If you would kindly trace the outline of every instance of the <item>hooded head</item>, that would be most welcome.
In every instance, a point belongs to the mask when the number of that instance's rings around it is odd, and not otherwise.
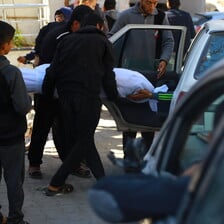
[[[55,19],[57,15],[58,16],[63,15],[64,16],[64,20],[62,20],[67,22],[70,18],[72,14],[72,9],[69,7],[63,7],[61,8],[55,12]]]
[[[92,13],[93,13],[93,10],[89,7],[85,5],[80,5],[76,7],[74,8],[76,9],[74,9],[70,18],[67,25],[68,25],[68,28],[73,32],[75,32],[78,28],[79,30],[82,21],[87,14]]]

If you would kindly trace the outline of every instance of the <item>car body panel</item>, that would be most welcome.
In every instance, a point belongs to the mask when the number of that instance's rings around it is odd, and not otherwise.
[[[206,149],[203,144],[194,144],[188,141],[195,141],[195,136],[198,142],[202,140],[195,134],[199,134],[195,132],[192,134],[191,130],[197,122],[197,119],[206,113],[210,112],[210,124],[213,120],[214,116],[214,111],[219,102],[224,100],[224,59],[216,66],[207,72],[203,78],[188,92],[183,100],[177,107],[173,114],[168,117],[159,134],[155,140],[146,157],[146,159],[153,156],[156,163],[154,167],[157,171],[166,171],[178,174],[180,171],[179,167],[175,167],[178,162],[184,164],[188,160],[184,160],[184,153],[189,156],[190,150],[194,153],[195,159],[200,151],[205,151]],[[150,173],[150,160],[143,170],[146,173]],[[213,125],[208,132],[212,131]],[[199,133],[204,132],[200,130]]]
[[[212,21],[205,24],[202,30],[198,33],[190,47],[187,53],[182,70],[180,76],[180,80],[173,94],[173,98],[171,102],[170,113],[174,113],[173,112],[179,101],[181,94],[188,92],[191,87],[201,78],[210,67],[218,61],[224,58],[224,21]]]
[[[224,12],[213,11],[211,12],[197,13],[193,15],[192,14],[192,19],[196,32],[198,32],[200,30],[204,23],[205,23],[211,20],[215,20],[224,19]]]

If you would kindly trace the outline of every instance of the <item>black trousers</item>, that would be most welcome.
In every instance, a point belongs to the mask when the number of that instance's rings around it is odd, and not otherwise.
[[[16,223],[22,223],[24,215],[23,216],[22,208],[24,200],[23,184],[24,180],[24,164],[25,150],[25,146],[24,141],[22,141],[15,144],[6,146],[0,146],[0,161],[1,167],[4,171],[4,179],[6,183],[7,187],[7,191],[9,206],[9,211],[7,219],[7,223],[9,224]]]
[[[148,148],[149,149],[153,141],[154,136],[154,132],[141,132],[141,135],[144,140],[145,144],[146,144],[146,148]],[[128,139],[130,139],[128,138],[132,139],[136,138],[137,132],[123,132],[122,135],[123,133],[123,137],[122,141],[123,145],[123,149],[124,149]]]
[[[60,112],[63,116],[62,128],[64,133],[62,137],[64,147],[67,151],[67,156],[58,170],[51,180],[50,185],[55,186],[60,186],[64,184],[69,174],[72,169],[78,167],[82,159],[86,160],[88,166],[92,172],[95,178],[98,179],[106,175],[105,174],[102,162],[96,148],[94,138],[94,134],[100,118],[101,106],[102,104],[99,98],[96,98],[85,96],[82,94],[76,94],[72,96],[61,96],[59,97],[61,112]]]
[[[38,166],[43,163],[42,162],[43,153],[46,142],[48,135],[49,132],[55,119],[58,115],[58,99],[50,99],[40,94],[35,94],[34,97],[34,104],[35,114],[33,124],[33,128],[31,137],[31,141],[28,153],[28,158],[31,166]]]

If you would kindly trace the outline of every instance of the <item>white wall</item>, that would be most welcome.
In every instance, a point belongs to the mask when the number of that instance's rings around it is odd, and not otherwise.
[[[205,10],[205,1],[207,0],[181,0],[181,8],[193,14],[196,12],[206,11]],[[117,0],[117,7],[119,10],[123,10],[129,7],[129,0]],[[105,0],[98,0],[98,3],[102,6],[104,1]],[[165,0],[159,0],[159,2],[164,3],[167,1]],[[215,0],[210,0],[213,1]]]
[[[41,10],[37,4],[48,4],[47,0],[1,0],[0,3],[1,4],[0,11],[0,19],[6,20],[6,22],[10,23],[21,35],[21,36],[25,38],[29,44],[33,44],[36,37],[38,33],[40,28],[48,22],[49,18],[48,7],[43,7]],[[22,7],[15,7],[13,6],[17,4],[20,6],[22,5]],[[28,7],[31,3],[33,7]]]
[[[116,2],[116,8],[121,11],[122,10],[127,9],[129,6],[129,0],[116,0],[117,4]],[[102,8],[104,1],[105,0],[98,0],[97,3],[99,3]]]
[[[49,10],[50,14],[50,21],[54,21],[54,15],[55,11],[64,6],[64,0],[48,0],[49,7],[50,11]]]
[[[193,14],[197,12],[201,12],[205,11],[205,0],[181,0],[181,7],[182,9],[187,11],[192,14]]]

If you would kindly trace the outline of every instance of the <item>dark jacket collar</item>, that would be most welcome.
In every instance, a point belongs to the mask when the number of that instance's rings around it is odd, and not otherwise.
[[[90,25],[83,27],[76,31],[75,33],[97,33],[105,36],[104,32],[98,29],[94,26]]]

